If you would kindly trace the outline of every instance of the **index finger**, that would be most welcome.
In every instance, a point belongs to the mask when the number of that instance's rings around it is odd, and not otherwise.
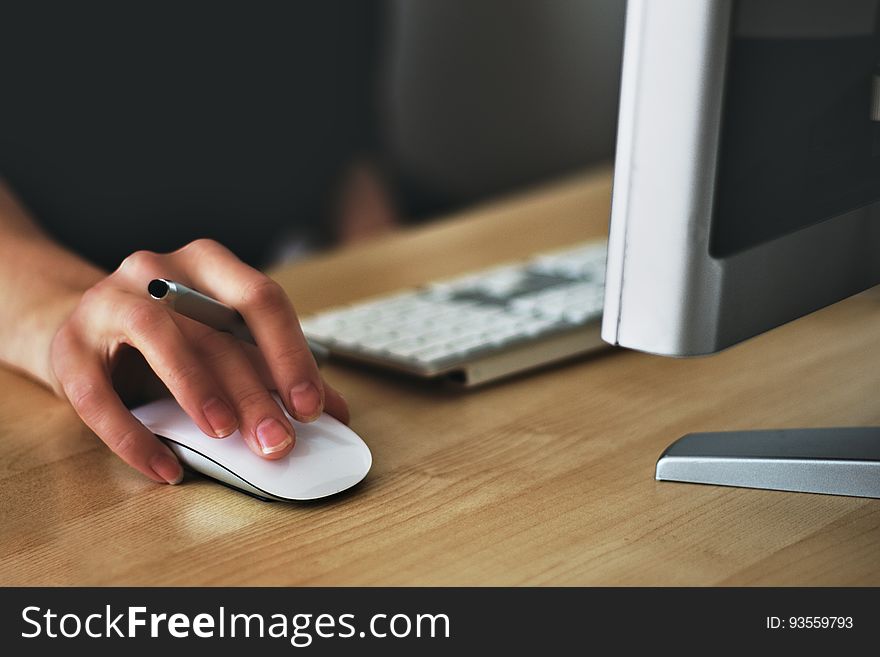
[[[211,240],[198,240],[171,255],[196,288],[233,307],[241,313],[269,367],[275,385],[290,413],[299,421],[306,422],[316,419],[323,410],[324,390],[316,363],[310,351],[292,304],[280,285],[264,274],[244,263],[225,247]]]

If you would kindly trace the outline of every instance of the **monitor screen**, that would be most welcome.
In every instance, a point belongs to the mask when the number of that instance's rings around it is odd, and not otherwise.
[[[722,258],[880,200],[880,122],[872,119],[872,97],[880,91],[877,66],[880,62],[880,43],[876,2],[841,3],[837,0],[799,4],[745,0],[735,4],[726,71],[716,190],[710,232],[710,255]],[[788,9],[774,15],[773,8],[787,5]]]

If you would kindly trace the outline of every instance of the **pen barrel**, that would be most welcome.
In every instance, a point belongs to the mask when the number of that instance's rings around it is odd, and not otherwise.
[[[172,290],[173,294],[169,295],[168,302],[175,311],[214,328],[219,331],[228,332],[238,339],[255,345],[255,341],[242,317],[238,311],[192,289],[185,290]]]
[[[199,292],[179,283],[164,279],[154,279],[150,284],[148,290],[152,297],[167,305],[176,312],[220,331],[229,333],[239,340],[256,345],[256,342],[241,314],[235,309]],[[311,352],[319,365],[329,358],[329,350],[324,346],[306,338]]]

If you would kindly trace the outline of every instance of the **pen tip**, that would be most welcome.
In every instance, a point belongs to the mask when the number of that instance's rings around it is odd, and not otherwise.
[[[162,299],[167,293],[169,289],[167,282],[161,279],[153,279],[148,286],[148,291],[151,296],[156,299]]]

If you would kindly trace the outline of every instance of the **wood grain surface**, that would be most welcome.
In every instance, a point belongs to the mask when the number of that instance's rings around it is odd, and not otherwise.
[[[351,401],[354,428],[373,449],[374,467],[364,483],[350,492],[322,502],[303,504],[264,503],[195,476],[176,487],[155,485],[116,459],[61,400],[12,371],[0,371],[0,585],[880,585],[880,501],[860,499],[655,482],[652,471],[658,454],[681,434],[699,430],[880,424],[880,295],[871,290],[710,358],[676,360],[614,350],[470,392],[461,392],[398,376],[342,365],[327,365],[324,373]],[[349,249],[326,254],[275,272],[302,314],[606,233],[611,180],[607,171],[598,171]]]

